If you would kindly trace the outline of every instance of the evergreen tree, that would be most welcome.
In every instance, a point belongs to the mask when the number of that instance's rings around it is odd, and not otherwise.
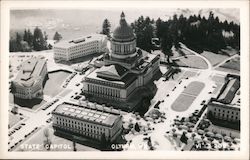
[[[41,30],[41,28],[40,30],[37,26],[34,31],[33,44],[33,49],[37,51],[39,51],[47,49],[47,46],[46,41]]]
[[[135,126],[134,127],[135,131],[140,132],[140,128],[138,123],[136,122]]]
[[[27,41],[30,47],[32,48],[33,46],[33,35],[28,28],[27,35]]]
[[[154,30],[152,22],[154,22],[148,17],[147,16],[145,20],[143,16],[140,16],[135,22],[131,24],[132,28],[133,28],[137,38],[137,46],[140,48],[149,52],[153,49],[152,41],[153,33]]]
[[[21,35],[17,32],[16,33],[16,48],[17,50],[15,51],[21,51],[22,49],[22,47],[21,43],[22,39]]]
[[[54,35],[53,40],[58,41],[60,41],[62,38],[61,34],[60,34],[56,31]]]
[[[109,21],[107,20],[109,19],[105,19],[102,26],[102,32],[101,33],[108,36],[109,38],[110,34],[110,31],[111,25]]]

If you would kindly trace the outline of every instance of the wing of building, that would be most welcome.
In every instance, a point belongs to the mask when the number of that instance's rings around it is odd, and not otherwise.
[[[219,94],[214,98],[211,99],[208,104],[207,114],[211,116],[209,117],[213,120],[217,119],[221,120],[225,123],[231,124],[235,124],[233,128],[239,129],[240,127],[240,77],[235,75],[227,75],[226,77],[226,81],[224,85],[221,89]]]
[[[67,40],[61,41],[55,44],[53,50],[54,48],[54,59],[57,61],[68,61],[79,58],[96,53],[106,52],[107,41],[107,37],[106,35],[98,34],[93,34],[91,35],[86,36],[71,40]]]
[[[53,126],[55,134],[72,139],[76,138],[76,139],[80,140],[82,136],[83,137],[91,138],[91,139],[100,141],[104,134],[106,140],[113,142],[119,137],[122,131],[122,117],[119,111],[114,109],[95,104],[91,106],[86,103],[86,105],[78,105],[70,103],[65,103],[58,105],[56,109],[52,112],[53,118]]]
[[[12,84],[12,91],[15,97],[25,99],[42,98],[43,96],[43,84],[47,76],[47,64],[46,60],[42,57],[34,57],[27,60],[21,64],[20,70]]]
[[[95,97],[96,100],[101,99],[109,103],[117,102],[116,104],[127,102],[135,93],[136,89],[144,86],[153,79],[154,75],[159,71],[159,65],[160,61],[159,56],[151,54],[141,49],[136,47],[136,37],[134,33],[132,28],[126,22],[124,13],[122,12],[119,25],[114,31],[111,40],[111,45],[110,50],[112,51],[106,53],[97,59],[94,64],[96,64],[97,69],[85,77],[83,90],[84,94],[91,97]],[[128,108],[131,109],[135,106],[127,105]],[[139,100],[141,95],[137,95]],[[115,104],[111,104],[114,106]]]

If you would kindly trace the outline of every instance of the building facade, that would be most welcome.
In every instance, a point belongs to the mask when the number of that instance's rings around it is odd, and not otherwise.
[[[208,104],[207,113],[212,115],[214,118],[224,120],[231,122],[240,122],[240,78],[239,76],[231,75],[227,75],[226,80],[226,81],[220,92],[216,98],[212,98]]]
[[[96,61],[97,67],[95,70],[85,77],[84,82],[83,92],[87,95],[109,99],[117,101],[125,102],[130,99],[136,89],[144,86],[153,79],[154,75],[159,71],[159,67],[160,61],[159,56],[151,54],[141,49],[136,47],[136,37],[131,27],[126,22],[124,13],[122,12],[120,21],[120,25],[114,30],[111,40],[110,52],[106,53]]]
[[[107,41],[107,37],[106,35],[98,34],[94,34],[92,35],[91,35],[68,41],[62,41],[55,44],[53,48],[54,50],[54,59],[57,61],[62,61],[60,60],[67,61],[68,61],[79,58],[96,53],[106,52]]]
[[[12,83],[12,91],[15,97],[23,99],[29,99],[38,98],[42,99],[43,97],[43,86],[44,82],[47,77],[47,63],[45,59],[41,57],[34,57],[30,59],[29,59],[21,64],[20,70],[15,79]]]
[[[68,137],[74,139],[74,138],[81,139],[81,137],[85,137],[100,141],[103,135],[106,140],[112,142],[116,140],[121,134],[122,130],[122,117],[119,111],[114,109],[99,105],[93,104],[92,106],[87,103],[83,105],[78,105],[64,102],[66,103],[58,105],[56,109],[52,113],[53,129],[54,127],[55,134]]]

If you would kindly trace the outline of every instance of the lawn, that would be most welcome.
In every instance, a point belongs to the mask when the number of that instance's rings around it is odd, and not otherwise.
[[[48,75],[49,79],[47,80],[45,85],[44,87],[44,91],[43,91],[45,95],[47,95],[53,97],[56,95],[62,90],[61,85],[66,79],[70,74],[70,73],[62,71],[56,71],[58,72],[49,73]]]
[[[190,71],[186,71],[182,76],[183,79],[189,77],[193,77],[198,73],[196,72]]]
[[[73,142],[69,140],[59,137],[54,135],[54,131],[52,127],[49,126],[48,128],[49,134],[49,138],[52,142],[53,145],[56,146],[56,145],[59,146],[61,145],[65,147],[63,148],[64,147],[60,148],[58,147],[56,148],[54,147],[54,149],[50,151],[73,151]],[[32,150],[35,151],[47,151],[43,145],[44,144],[44,140],[46,139],[44,135],[44,129],[42,129],[38,131],[38,133],[33,136],[24,143],[24,144],[28,144],[32,145],[33,144],[37,144],[39,145],[38,150]],[[76,147],[77,151],[97,151],[96,149],[89,147],[76,143]],[[22,150],[20,146],[19,146],[17,150],[17,151],[21,151]],[[25,150],[28,151],[33,151],[31,150]]]
[[[191,55],[189,55],[189,56],[181,58],[177,60],[174,60],[174,61],[178,66],[187,67],[194,68],[203,69],[207,69],[208,67],[207,63],[201,58],[197,56]]]
[[[205,86],[205,84],[201,82],[195,81],[193,82],[192,82],[187,86],[188,87],[184,89],[183,93],[192,95],[193,96],[198,96],[199,94]]]
[[[216,75],[212,77],[212,80],[218,83],[224,83],[225,81],[225,76],[221,76],[216,74]]]
[[[194,54],[186,50],[181,48],[178,50],[176,50],[173,46],[172,50],[173,56],[170,58],[174,59],[182,56],[193,55],[194,55]]]
[[[179,112],[183,112],[187,110],[191,105],[195,99],[196,97],[191,96],[183,94],[180,94],[178,97],[171,106],[171,108],[175,111]]]
[[[236,58],[232,59],[229,61],[220,66],[220,67],[234,70],[239,71],[240,71],[240,57],[234,57]]]
[[[214,66],[220,63],[221,61],[222,63],[225,59],[229,58],[229,56],[220,54],[216,54],[212,52],[206,51],[202,52],[201,55],[205,57],[205,58],[209,60],[212,65],[213,66]]]

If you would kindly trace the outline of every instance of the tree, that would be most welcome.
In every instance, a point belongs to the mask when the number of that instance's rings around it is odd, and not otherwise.
[[[153,50],[152,40],[154,28],[153,25],[153,21],[148,17],[144,18],[143,16],[140,16],[135,22],[131,24],[132,29],[133,28],[137,38],[137,40],[136,42],[138,47],[142,49],[148,51],[146,52],[151,52],[152,48]]]
[[[186,136],[185,132],[183,132],[181,137],[180,140],[181,142],[187,144],[188,137]]]
[[[47,127],[45,130],[44,128],[44,136],[46,139],[44,141],[44,145],[47,150],[50,150],[51,141],[49,137],[49,131]]]
[[[32,48],[33,46],[33,35],[28,28],[27,35],[27,41],[30,47]]]
[[[18,107],[16,106],[14,106],[11,111],[13,114],[18,114]]]
[[[41,30],[41,28],[40,30],[37,26],[34,30],[33,45],[34,48],[33,49],[37,51],[39,51],[47,49],[47,44],[44,36]]]
[[[58,41],[60,41],[62,38],[61,34],[60,34],[56,31],[54,35],[53,40]]]
[[[16,47],[17,51],[21,51],[22,50],[22,46],[21,43],[22,39],[21,35],[17,32],[16,33]]]
[[[167,56],[167,62],[170,63],[170,56],[171,56],[173,55],[171,50],[172,46],[172,38],[168,35],[164,35],[166,36],[162,37],[161,42],[161,49],[163,53],[165,56],[166,58]]]
[[[76,146],[76,144],[74,140],[73,141],[73,151],[77,151]]]
[[[101,33],[108,36],[109,38],[110,36],[110,31],[111,25],[109,21],[107,20],[109,19],[105,19],[103,22],[102,28],[102,32]]]
[[[135,126],[134,127],[135,131],[140,132],[140,128],[138,123],[136,122]]]

